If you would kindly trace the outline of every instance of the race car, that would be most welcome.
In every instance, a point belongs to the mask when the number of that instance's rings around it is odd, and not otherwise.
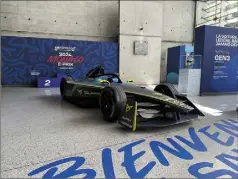
[[[170,84],[160,84],[156,86],[154,90],[148,89],[145,87],[134,84],[131,79],[123,83],[118,74],[110,73],[105,73],[102,66],[95,67],[87,73],[85,78],[74,80],[71,75],[61,79],[60,86],[60,92],[63,99],[75,102],[80,105],[85,107],[95,106],[95,105],[100,107],[104,120],[111,122],[117,122],[122,125],[129,128],[134,131],[139,127],[160,127],[172,125],[190,121],[204,115],[185,95],[179,94],[177,90]]]

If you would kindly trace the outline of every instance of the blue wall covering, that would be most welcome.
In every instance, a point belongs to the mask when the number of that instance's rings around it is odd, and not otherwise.
[[[238,29],[212,26],[203,26],[196,28],[195,35],[195,55],[202,55],[202,67],[201,86],[200,90],[201,94],[212,93],[225,93],[234,92],[238,91]]]
[[[103,65],[106,72],[114,73],[118,73],[119,69],[118,62],[118,43],[112,42],[102,42],[80,41],[72,40],[50,39],[36,38],[22,37],[4,36],[1,37],[2,53],[2,85],[36,85],[37,78],[40,76],[56,76],[57,73],[70,73],[75,78],[83,78],[88,70],[98,65]]]

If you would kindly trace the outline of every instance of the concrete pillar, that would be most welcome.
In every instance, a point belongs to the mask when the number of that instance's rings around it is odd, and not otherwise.
[[[161,38],[163,31],[162,27],[163,21],[163,1],[120,1],[120,6],[119,10],[120,14],[119,43],[120,50],[119,63],[119,70],[122,80],[132,79],[135,83],[140,84],[159,84],[160,80],[160,71],[161,49]],[[144,42],[144,48],[147,49],[147,54],[143,55],[135,55],[135,41],[140,42]]]

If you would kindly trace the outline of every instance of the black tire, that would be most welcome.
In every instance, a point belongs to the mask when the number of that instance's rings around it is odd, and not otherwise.
[[[161,93],[175,99],[177,99],[176,95],[179,95],[179,92],[177,90],[172,84],[164,83],[165,84],[160,84],[155,87],[154,91]],[[167,118],[168,113],[169,115],[173,115],[174,118],[179,119],[180,117],[178,113],[172,112],[163,112],[164,117]]]
[[[102,90],[101,95],[99,100],[100,108],[104,118],[104,120],[111,122],[114,122],[120,119],[122,116],[126,106],[127,99],[126,94],[122,88],[117,86],[112,86],[114,87],[107,86],[109,87],[106,87]]]
[[[164,83],[165,84],[160,84],[155,87],[154,91],[164,94],[175,99],[176,99],[176,95],[179,95],[179,92],[177,90],[172,84]]]
[[[72,77],[70,76],[66,76],[68,77],[64,77],[61,79],[60,86],[60,93],[62,98],[65,99],[66,99],[65,92],[66,86],[66,82],[69,81],[73,81]]]

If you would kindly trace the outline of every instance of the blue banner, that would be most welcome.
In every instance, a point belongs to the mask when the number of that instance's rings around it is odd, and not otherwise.
[[[71,74],[75,78],[83,78],[88,70],[98,65],[104,66],[105,72],[118,73],[119,69],[118,62],[118,43],[112,42],[98,42],[86,41],[68,40],[54,39],[36,38],[24,37],[4,36],[1,37],[2,53],[2,85],[36,85],[37,77],[55,77],[58,73]]]
[[[236,92],[238,88],[238,77],[237,79],[238,69],[238,29],[212,26],[202,26],[196,29],[195,42],[195,55],[202,55],[202,68],[201,85],[200,92],[201,94],[212,93],[223,93]]]

